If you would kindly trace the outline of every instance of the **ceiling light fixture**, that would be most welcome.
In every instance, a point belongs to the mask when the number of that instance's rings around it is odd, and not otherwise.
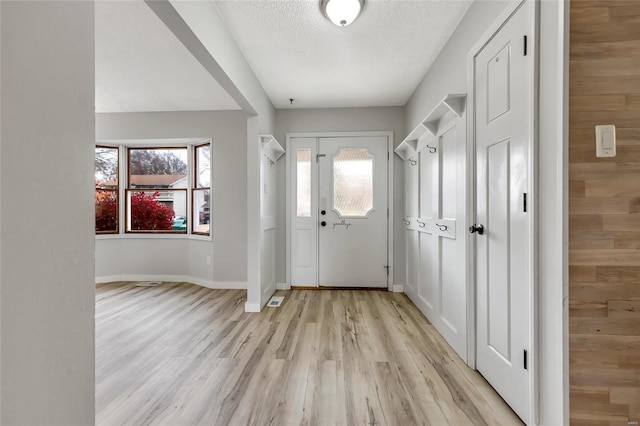
[[[364,0],[322,0],[322,9],[327,18],[332,21],[335,25],[343,27],[347,26],[353,22],[357,18],[363,7]]]

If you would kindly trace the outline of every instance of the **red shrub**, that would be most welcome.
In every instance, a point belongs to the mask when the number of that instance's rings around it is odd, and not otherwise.
[[[152,193],[137,192],[131,198],[131,230],[171,230],[173,225],[174,212],[168,207],[161,204],[157,199],[160,193],[156,192]]]
[[[95,199],[95,228],[96,232],[100,232],[117,231],[118,229],[117,219],[118,213],[117,192],[113,191],[96,190]]]

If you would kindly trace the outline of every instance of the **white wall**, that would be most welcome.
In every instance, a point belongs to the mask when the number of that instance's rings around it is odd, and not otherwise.
[[[569,6],[568,2],[544,1],[540,3],[540,91],[539,118],[540,122],[539,137],[539,229],[546,232],[539,232],[539,290],[540,310],[539,351],[541,372],[540,377],[540,424],[547,425],[569,424],[569,414],[568,295],[568,123]]]
[[[510,1],[500,0],[476,0],[470,7],[467,12],[431,67],[406,104],[406,126],[408,131],[413,130],[426,115],[448,94],[467,93],[467,53]]]
[[[158,139],[165,138],[212,138],[212,206],[211,217],[213,242],[181,238],[136,238],[128,235],[123,238],[98,237],[96,243],[96,276],[117,279],[122,276],[128,279],[136,276],[140,279],[163,279],[155,276],[174,276],[174,280],[183,277],[198,284],[215,287],[237,288],[246,286],[247,251],[246,186],[247,167],[246,158],[246,115],[240,111],[210,111],[204,112],[117,113],[107,114],[96,114],[96,140]],[[212,266],[206,263],[207,256],[212,256]]]
[[[1,374],[2,424],[85,425],[94,423],[94,273],[93,160],[94,118],[94,7],[92,2],[4,2],[0,3],[2,23],[1,100],[2,128],[1,189],[2,319]]]
[[[405,119],[403,107],[383,107],[379,108],[349,108],[276,110],[276,130],[274,134],[281,143],[286,143],[286,133],[299,132],[361,131],[394,131],[394,149],[406,135],[404,123]],[[401,220],[404,203],[404,174],[402,162],[396,155],[392,156],[394,163],[394,198],[393,205],[396,212],[394,227],[394,257],[393,261],[394,275],[394,284],[400,285],[404,283],[405,272],[404,261],[404,227]],[[278,256],[276,264],[276,282],[281,283],[286,283],[286,239],[285,235],[286,227],[285,219],[286,215],[285,170],[286,155],[278,161],[277,181],[279,189],[277,207],[277,227],[276,250]]]
[[[0,5],[0,99],[2,99],[1,93],[2,93],[1,87],[2,75],[2,50],[1,46],[2,34],[2,26],[1,24],[2,20],[1,15],[2,8]],[[2,315],[1,313],[2,287],[1,270],[2,258],[1,243],[0,245],[0,348],[1,346],[1,323],[2,325],[1,319]],[[1,163],[2,139],[2,102],[0,102],[0,165]],[[2,412],[1,408],[2,404],[2,389],[0,385],[0,423],[2,418]],[[2,231],[2,219],[1,208],[0,211],[0,236]],[[1,173],[0,174],[0,207],[1,205],[1,188],[2,184]],[[1,367],[0,369],[0,383],[2,383]],[[2,364],[1,350],[0,353],[0,367]]]

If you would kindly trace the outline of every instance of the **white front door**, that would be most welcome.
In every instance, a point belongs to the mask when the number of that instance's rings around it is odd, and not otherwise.
[[[345,138],[320,138],[318,146],[319,158],[319,223],[319,285],[333,287],[387,287],[387,220],[388,215],[387,188],[387,137],[349,137]]]
[[[476,201],[476,228],[469,231],[475,231],[477,303],[477,369],[524,421],[531,422],[532,377],[530,365],[532,332],[532,297],[531,250],[532,232],[530,155],[532,143],[533,109],[533,83],[534,61],[532,53],[533,1],[526,1],[515,13],[475,58]]]
[[[359,287],[387,287],[388,267],[388,136],[355,136],[348,137],[291,138],[291,149],[295,154],[290,165],[291,193],[290,204],[291,234],[291,286]]]

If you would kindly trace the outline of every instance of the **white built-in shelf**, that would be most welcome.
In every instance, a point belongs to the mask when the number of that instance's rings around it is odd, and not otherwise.
[[[275,162],[285,153],[285,149],[284,149],[273,135],[260,135],[260,139],[262,144],[263,152],[270,159]]]
[[[425,118],[399,145],[395,151],[398,156],[406,161],[412,157],[426,146],[426,144],[420,145],[420,139],[425,133],[429,132],[435,136],[437,134],[441,119],[451,111],[460,119],[465,109],[466,103],[466,94],[448,94]]]
[[[419,150],[418,144],[421,137],[426,133],[426,129],[422,126],[418,126],[403,140],[395,150],[396,154],[400,156],[405,161],[414,156]]]
[[[422,122],[423,126],[433,134],[436,135],[439,127],[440,121],[447,113],[452,112],[458,117],[461,117],[465,107],[466,101],[466,94],[449,94],[432,110]]]

